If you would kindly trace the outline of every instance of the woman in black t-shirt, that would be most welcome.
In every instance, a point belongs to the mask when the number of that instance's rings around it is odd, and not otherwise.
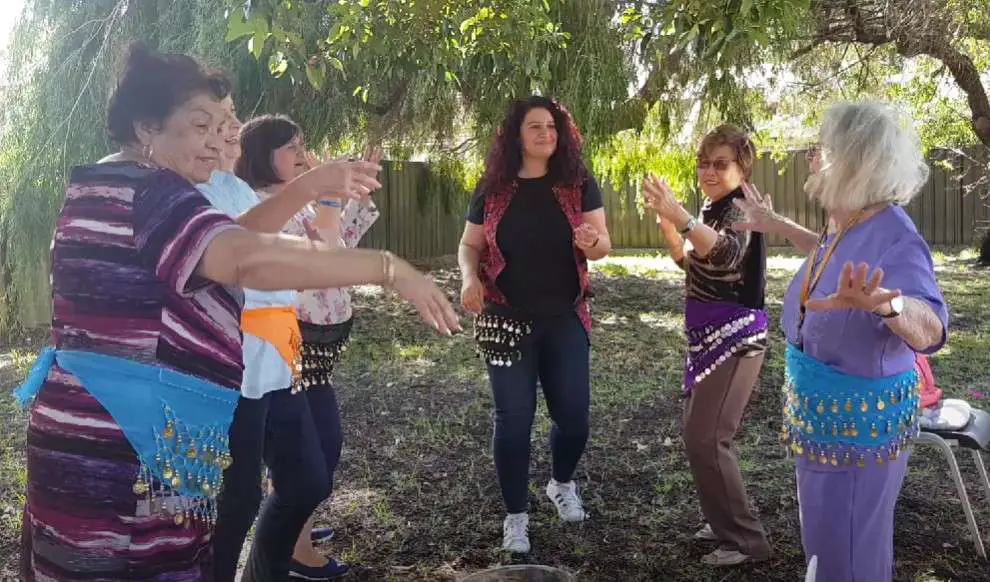
[[[551,98],[533,97],[512,104],[486,161],[486,171],[471,202],[458,256],[463,279],[462,305],[478,316],[474,327],[480,355],[486,360],[495,403],[494,459],[507,514],[503,528],[503,549],[516,553],[529,552],[527,500],[531,429],[536,407],[537,380],[542,387],[553,424],[550,440],[554,475],[545,489],[563,521],[581,521],[587,517],[572,477],[587,442],[590,392],[588,282],[587,261],[605,257],[611,248],[600,191],[581,159],[581,136],[568,111]]]

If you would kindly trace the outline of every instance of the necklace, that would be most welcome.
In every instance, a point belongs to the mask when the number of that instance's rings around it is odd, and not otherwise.
[[[820,235],[818,243],[809,255],[801,288],[799,300],[799,317],[797,331],[799,342],[803,345],[802,330],[806,315],[808,300],[820,281],[829,261],[838,245],[847,232],[871,215],[875,206],[870,206],[859,211],[839,229],[830,243],[826,246],[825,242],[828,234],[827,226]],[[817,260],[819,249],[825,249],[821,262]],[[887,206],[885,202],[880,208]]]

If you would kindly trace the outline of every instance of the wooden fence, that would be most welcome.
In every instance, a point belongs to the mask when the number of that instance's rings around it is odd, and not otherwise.
[[[384,171],[383,190],[375,195],[383,215],[362,242],[363,247],[388,249],[410,259],[422,259],[455,253],[463,226],[468,198],[467,193],[446,205],[435,196],[417,196],[417,191],[425,186],[428,169],[425,164],[405,162],[399,165],[387,164]],[[962,150],[936,150],[931,153],[932,167],[931,178],[907,210],[930,245],[974,245],[990,221],[990,208],[987,197],[990,192],[990,155],[986,148],[975,147]],[[753,182],[763,192],[772,194],[775,210],[813,230],[820,230],[825,225],[825,214],[804,194],[803,185],[809,171],[803,151],[796,151],[779,163],[766,156],[758,160],[754,169]],[[659,247],[663,244],[652,213],[638,211],[636,189],[631,187],[618,191],[602,183],[610,233],[615,248],[638,249]],[[687,203],[693,213],[699,210],[701,202],[699,195],[692,195]],[[769,239],[770,246],[786,246],[786,241],[775,236]]]
[[[469,193],[446,198],[435,194],[437,180],[431,180],[427,164],[413,162],[385,163],[382,190],[374,196],[383,214],[362,241],[361,246],[391,250],[408,259],[426,259],[455,253],[464,224]],[[964,151],[939,150],[932,153],[932,176],[920,195],[906,208],[930,245],[975,245],[990,220],[990,209],[987,198],[990,193],[990,157],[986,148],[972,148]],[[819,230],[824,226],[825,214],[808,200],[801,188],[809,172],[803,152],[795,152],[778,164],[768,157],[761,158],[756,164],[753,181],[762,191],[772,193],[776,210],[813,230]],[[639,213],[634,187],[617,191],[602,183],[610,232],[615,248],[638,249],[658,248],[663,244],[652,212]],[[47,292],[25,305],[18,305],[17,320],[26,327],[45,326],[50,320],[50,300]],[[702,201],[694,194],[688,201],[688,208],[696,213]],[[786,241],[771,236],[770,245],[785,246]],[[48,270],[46,265],[38,274],[47,281]]]

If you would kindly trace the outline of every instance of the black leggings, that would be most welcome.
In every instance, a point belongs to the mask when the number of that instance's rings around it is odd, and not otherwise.
[[[271,393],[258,400],[240,398],[230,431],[229,448],[234,462],[224,473],[223,485],[218,502],[218,515],[213,544],[216,582],[233,582],[241,549],[263,498],[261,478],[263,461],[270,469],[274,491],[267,497],[261,511],[248,561],[242,578],[243,582],[281,582],[286,579],[295,542],[307,520],[331,492],[334,472],[338,463],[342,446],[341,418],[335,392],[330,385],[295,394],[286,389]]]

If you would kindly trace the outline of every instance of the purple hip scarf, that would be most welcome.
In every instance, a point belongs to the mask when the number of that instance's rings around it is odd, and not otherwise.
[[[765,311],[748,308],[737,304],[717,302],[704,302],[688,299],[685,306],[685,331],[688,343],[688,351],[685,364],[683,386],[685,394],[689,394],[693,387],[701,381],[727,360],[745,349],[753,347],[761,348],[767,336],[768,322]]]

